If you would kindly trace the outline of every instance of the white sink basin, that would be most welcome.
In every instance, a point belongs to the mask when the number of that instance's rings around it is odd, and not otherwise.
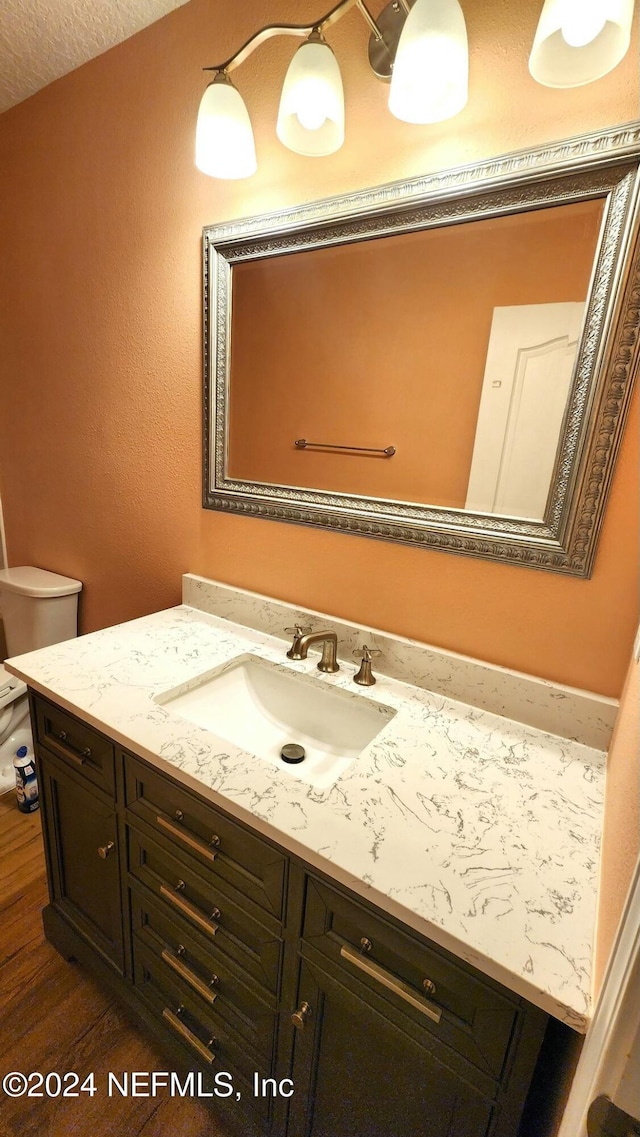
[[[179,716],[211,731],[219,737],[318,788],[330,787],[395,715],[393,708],[325,684],[314,678],[296,673],[284,667],[247,654],[238,657],[201,677],[199,681],[158,695],[155,700]],[[301,745],[306,753],[303,761],[294,765],[285,763],[281,756],[282,747],[289,744]]]

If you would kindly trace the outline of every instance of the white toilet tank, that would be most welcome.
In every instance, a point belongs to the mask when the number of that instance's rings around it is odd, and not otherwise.
[[[34,567],[25,566],[0,570],[0,611],[3,620],[8,657],[17,655],[77,637],[77,608],[78,594],[82,587],[80,581]]]

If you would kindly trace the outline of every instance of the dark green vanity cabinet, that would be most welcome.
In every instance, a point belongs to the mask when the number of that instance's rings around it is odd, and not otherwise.
[[[548,1016],[339,886],[145,762],[118,749],[108,738],[43,698],[32,695],[32,713],[40,780],[51,902],[44,914],[45,934],[67,958],[79,958],[119,995],[168,1053],[176,1072],[198,1071],[210,1089],[221,1071],[233,1079],[234,1099],[219,1098],[211,1105],[247,1137],[517,1137]]]

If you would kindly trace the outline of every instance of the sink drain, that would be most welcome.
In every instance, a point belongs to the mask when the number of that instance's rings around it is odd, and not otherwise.
[[[306,756],[306,752],[304,747],[298,744],[290,743],[283,746],[281,750],[280,755],[283,761],[290,764],[296,764],[302,762]]]

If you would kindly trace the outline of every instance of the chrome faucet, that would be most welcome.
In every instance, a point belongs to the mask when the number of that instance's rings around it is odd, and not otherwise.
[[[326,673],[335,673],[340,670],[337,661],[337,634],[329,631],[312,632],[311,629],[296,625],[295,627],[285,629],[288,633],[292,633],[294,637],[292,645],[286,654],[289,659],[296,660],[303,660],[307,658],[308,650],[311,645],[323,643],[321,658],[317,666],[320,671]]]

